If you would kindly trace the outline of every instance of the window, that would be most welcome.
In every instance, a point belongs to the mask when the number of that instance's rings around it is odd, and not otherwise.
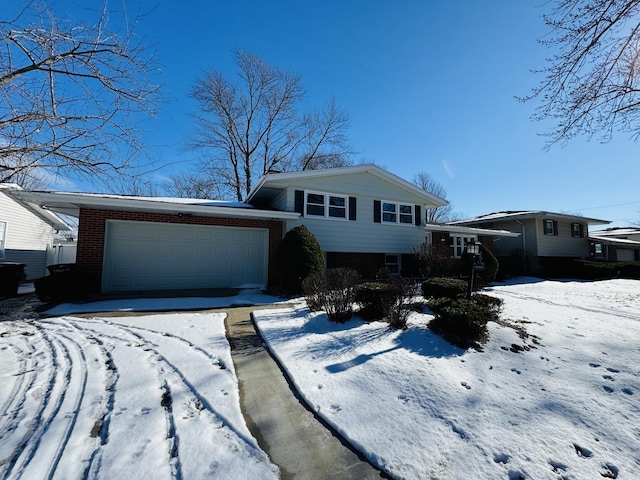
[[[572,223],[571,225],[572,237],[580,237],[580,238],[584,237],[584,231],[583,224],[579,223]]]
[[[558,235],[557,226],[557,222],[553,220],[544,220],[544,234],[547,235]]]
[[[4,259],[5,257],[5,247],[6,227],[6,222],[4,222],[0,221],[0,259]]]
[[[473,235],[475,236],[470,236],[466,237],[462,236],[452,236],[453,258],[461,258],[464,253],[464,250],[467,244],[472,242],[477,242],[477,236]]]
[[[382,223],[391,223],[398,224],[413,225],[414,221],[413,205],[402,204],[390,202],[382,202]]]
[[[600,243],[596,243],[592,246],[594,246],[594,256],[597,258],[603,258],[604,256],[604,252],[603,245]]]
[[[305,192],[305,216],[340,219],[347,219],[347,198],[346,196],[316,192]]]
[[[396,254],[385,254],[385,268],[392,274],[399,274],[400,270],[400,256]]]

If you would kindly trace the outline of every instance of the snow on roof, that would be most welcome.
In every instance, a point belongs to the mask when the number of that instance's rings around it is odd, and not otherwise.
[[[628,235],[640,235],[640,227],[614,227],[608,229],[590,232],[590,235],[596,236],[609,237],[614,237]]]
[[[543,216],[562,219],[577,219],[585,221],[590,224],[600,224],[602,225],[611,223],[610,221],[586,217],[580,215],[576,215],[553,212],[538,210],[522,210],[518,211],[501,211],[457,221],[450,223],[455,224],[472,224],[496,221],[504,221],[512,219],[536,218]]]

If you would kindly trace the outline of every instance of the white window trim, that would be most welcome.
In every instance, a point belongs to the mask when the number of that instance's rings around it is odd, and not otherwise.
[[[543,223],[543,234],[549,236],[556,236],[556,225],[553,220],[549,219],[545,219]],[[547,231],[547,222],[551,222],[551,229],[549,233]]]
[[[468,236],[462,235],[451,235],[452,240],[453,254],[453,258],[460,259],[464,251],[465,246],[472,240],[477,243],[478,240],[477,235],[472,235]],[[460,242],[457,240],[460,239]]]
[[[415,226],[415,205],[406,203],[388,200],[381,200],[380,207],[380,219],[382,224],[394,225],[409,226]],[[384,217],[385,212],[384,207],[385,204],[390,204],[395,205],[396,209],[395,212],[396,218],[395,222],[385,220]],[[411,207],[411,214],[400,214],[400,206]],[[411,222],[407,223],[400,222],[400,215],[411,215]]]
[[[349,195],[309,190],[304,190],[304,216],[311,218],[320,218],[339,221],[349,221]],[[319,215],[308,213],[307,209],[308,203],[308,194],[317,195],[322,195],[324,198],[324,215]],[[330,204],[329,206],[330,197],[344,198],[345,204],[345,208],[344,206],[345,216],[343,217],[329,216]],[[313,205],[320,205],[318,204],[310,204]]]
[[[8,225],[6,221],[0,221],[0,224],[3,228],[0,229],[0,259],[4,259],[5,257],[6,241],[6,237]]]
[[[399,275],[401,270],[401,254],[385,254],[385,268],[392,272],[390,273],[393,275]],[[392,263],[388,262],[388,257],[392,256],[396,257],[397,261],[397,263]],[[391,271],[393,269],[389,267],[394,267],[398,270],[396,271]]]

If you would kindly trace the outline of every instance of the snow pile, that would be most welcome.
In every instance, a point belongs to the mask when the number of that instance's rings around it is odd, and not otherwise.
[[[0,322],[0,477],[5,478],[223,478],[228,479],[277,478],[277,467],[270,462],[248,430],[240,411],[238,387],[224,328],[224,314],[201,314],[191,313],[103,319],[57,318],[34,322]]]
[[[407,332],[396,331],[379,322],[368,323],[355,319],[343,325],[329,323],[325,315],[298,308],[255,312],[256,321],[268,344],[311,407],[373,462],[396,478],[502,478],[515,479],[576,478],[640,478],[640,283],[629,279],[598,282],[553,282],[522,278],[512,284],[499,285],[487,290],[505,301],[502,317],[513,326],[490,324],[490,339],[482,352],[461,350],[451,346],[425,328],[431,315],[412,313]]]

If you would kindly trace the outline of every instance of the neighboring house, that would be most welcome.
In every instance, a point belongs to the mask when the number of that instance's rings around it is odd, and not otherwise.
[[[17,184],[0,184],[0,262],[15,262],[25,264],[25,271],[28,281],[46,275],[47,257],[47,252],[52,247],[55,231],[71,229],[62,219],[52,212],[42,208],[38,204],[24,203],[16,199],[10,194],[23,191]]]
[[[315,235],[326,254],[327,266],[349,266],[358,269],[363,276],[374,276],[380,267],[399,271],[410,261],[414,247],[425,241],[424,209],[445,205],[445,201],[374,165],[359,165],[348,167],[262,176],[245,203],[202,200],[53,192],[14,192],[22,201],[79,217],[76,263],[79,269],[92,274],[101,281],[102,292],[207,288],[249,285],[268,285],[276,282],[275,251],[285,232],[303,223]]]
[[[592,254],[595,259],[600,259],[608,261],[640,261],[640,228],[636,227],[616,227],[598,231],[590,232],[589,239],[591,243]]]
[[[529,273],[538,275],[556,272],[564,268],[569,260],[592,258],[589,231],[589,225],[606,225],[609,221],[572,215],[543,211],[504,211],[453,222],[450,224],[488,228],[495,228],[521,233],[519,238],[506,237],[494,245],[494,253],[500,262],[502,270],[511,273]]]

